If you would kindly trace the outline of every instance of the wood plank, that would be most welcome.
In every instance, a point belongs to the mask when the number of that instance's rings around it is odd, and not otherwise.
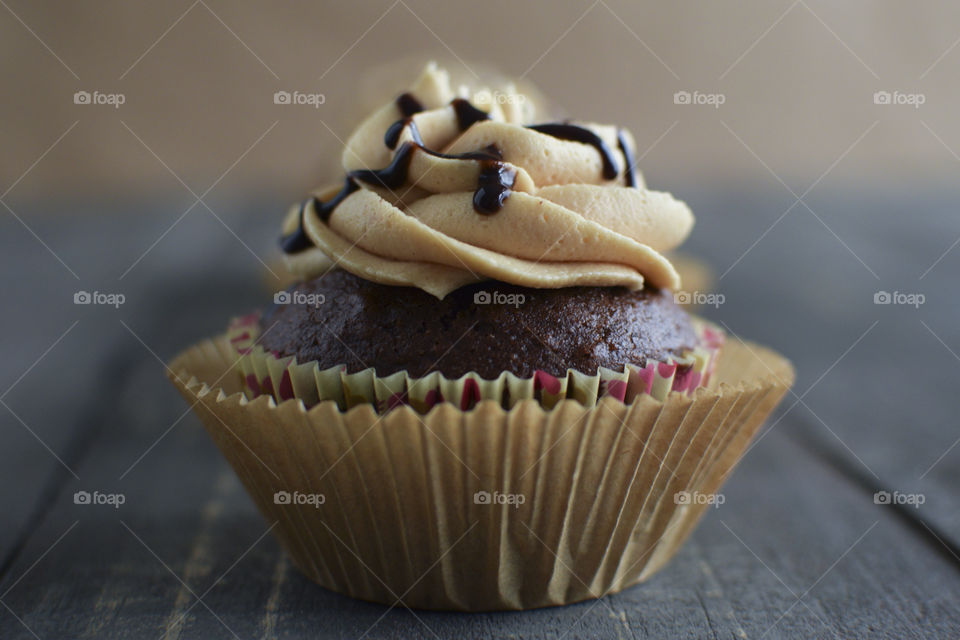
[[[23,215],[45,210],[52,215],[26,217],[38,240],[12,216],[0,216],[0,252],[14,267],[0,271],[0,284],[9,300],[17,302],[5,316],[0,384],[0,434],[0,498],[5,506],[4,526],[0,528],[0,576],[4,573],[65,482],[72,479],[90,444],[112,409],[103,396],[148,354],[134,335],[140,326],[170,325],[170,310],[181,308],[197,311],[176,330],[160,334],[169,341],[156,344],[169,357],[188,342],[222,327],[232,303],[236,313],[253,305],[260,296],[246,283],[262,281],[261,266],[211,215],[183,219],[132,271],[126,271],[171,225],[185,205],[163,202],[152,203],[151,216],[130,216],[127,211],[145,208],[140,201],[129,207],[99,203],[70,203],[69,210],[49,204],[13,205]],[[76,291],[122,293],[127,300],[120,308],[74,305]],[[209,264],[221,265],[201,281],[184,275],[210,272]],[[103,238],[111,238],[106,251]]]
[[[4,567],[45,504],[67,476],[71,478],[95,427],[98,410],[97,390],[121,376],[130,362],[117,353],[119,337],[114,327],[103,327],[95,317],[98,310],[74,305],[73,294],[105,274],[102,263],[85,264],[99,249],[93,245],[76,247],[69,243],[70,229],[60,229],[52,220],[31,221],[31,226],[70,267],[76,270],[84,262],[83,279],[78,280],[11,216],[0,216],[0,253],[9,260],[10,268],[0,269],[0,285],[9,304],[6,308],[2,341],[4,358],[0,362],[0,431],[3,435],[3,445],[0,449],[0,498],[5,507],[4,526],[0,528],[0,567]]]
[[[921,277],[960,234],[955,194],[930,188],[919,205],[913,192],[871,188],[860,191],[820,186],[808,200],[823,223],[799,204],[777,224],[776,220],[794,202],[788,193],[762,189],[723,194],[695,193],[690,206],[701,213],[688,251],[705,257],[727,275],[717,284],[727,303],[706,313],[736,333],[779,349],[796,363],[798,376],[795,392],[804,399],[791,411],[799,414],[794,435],[813,449],[827,450],[854,471],[871,475],[876,489],[925,496],[919,516],[960,547],[960,474],[955,473],[960,455],[960,402],[951,388],[960,370],[960,298],[952,294],[960,257],[960,247],[947,254],[937,266]],[[927,301],[919,307],[873,304],[875,292],[924,293]],[[751,245],[772,225],[772,229],[750,250]],[[787,407],[797,402],[797,396],[784,399]]]

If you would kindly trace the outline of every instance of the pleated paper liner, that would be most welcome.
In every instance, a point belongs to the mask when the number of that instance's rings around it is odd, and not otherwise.
[[[316,362],[299,363],[293,358],[266,351],[257,344],[260,334],[258,316],[254,314],[233,320],[226,335],[238,354],[244,392],[249,400],[266,393],[279,402],[295,398],[303,401],[307,409],[324,400],[333,400],[342,411],[363,404],[371,404],[379,414],[406,404],[425,414],[439,402],[450,402],[466,411],[484,400],[496,400],[507,410],[523,399],[535,399],[547,410],[568,397],[586,406],[593,406],[599,398],[608,395],[629,404],[639,395],[649,395],[661,401],[671,392],[691,394],[699,387],[708,385],[724,340],[724,332],[704,320],[693,318],[698,337],[698,345],[677,357],[669,357],[662,361],[649,361],[643,367],[627,364],[619,371],[601,367],[593,376],[570,369],[561,377],[538,369],[532,376],[523,378],[506,371],[491,381],[471,372],[456,379],[448,379],[436,371],[420,378],[411,377],[405,372],[396,372],[386,376],[378,376],[374,368],[348,374],[344,365],[321,369]]]
[[[790,362],[764,347],[729,341],[709,386],[688,394],[671,392],[661,402],[644,393],[628,404],[604,395],[591,408],[574,399],[563,399],[547,410],[534,399],[520,399],[508,410],[488,399],[466,412],[445,401],[424,415],[405,404],[379,415],[371,404],[360,404],[343,412],[334,401],[321,402],[308,411],[300,401],[277,402],[267,394],[251,400],[244,396],[235,348],[223,337],[191,347],[171,364],[173,382],[197,413],[294,561],[307,576],[329,589],[365,600],[430,609],[481,610],[522,609],[571,603],[615,592],[643,580],[669,560],[710,503],[685,497],[714,495],[758,429],[794,380]]]

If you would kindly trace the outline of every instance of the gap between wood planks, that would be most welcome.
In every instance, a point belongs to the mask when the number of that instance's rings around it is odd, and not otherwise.
[[[50,476],[44,484],[33,508],[0,565],[0,585],[4,582],[9,572],[36,531],[54,506],[56,500],[73,476],[63,465],[55,464]],[[106,419],[111,408],[109,404],[100,401],[98,394],[93,393],[82,408],[72,434],[68,437],[65,449],[61,456],[66,465],[73,469],[79,468],[91,450],[92,446],[108,421]],[[100,385],[100,389],[127,378],[140,360],[118,344],[103,361],[96,374],[106,381]]]
[[[869,495],[873,499],[874,494],[879,491],[894,492],[894,487],[883,486],[870,474],[863,470],[862,465],[854,460],[845,452],[821,436],[815,435],[820,427],[807,417],[794,416],[793,419],[803,425],[804,429],[788,430],[785,435],[792,441],[831,468],[858,489]],[[931,547],[952,566],[960,572],[960,548],[941,530],[920,518],[915,508],[907,504],[892,503],[884,506],[892,512],[894,517]]]

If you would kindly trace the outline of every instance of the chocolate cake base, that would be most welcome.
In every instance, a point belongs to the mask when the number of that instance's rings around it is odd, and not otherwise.
[[[624,362],[644,366],[648,359],[660,360],[694,346],[698,340],[688,314],[676,305],[670,291],[650,289],[638,291],[607,287],[578,287],[559,289],[532,289],[491,281],[462,287],[441,300],[417,288],[396,287],[377,284],[339,270],[317,279],[293,286],[262,313],[260,345],[283,356],[296,356],[299,363],[317,360],[321,369],[345,363],[349,373],[373,367],[381,377],[403,370],[417,378],[435,370],[451,378],[473,371],[490,380],[505,370],[526,378],[539,369],[559,377],[569,368],[592,375],[600,366],[621,371]]]

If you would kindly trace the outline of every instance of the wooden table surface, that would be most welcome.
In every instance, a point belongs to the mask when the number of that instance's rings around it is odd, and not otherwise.
[[[959,198],[945,189],[929,189],[921,202],[909,191],[820,187],[801,204],[777,188],[682,192],[699,215],[688,249],[713,264],[725,304],[704,311],[730,331],[776,348],[796,363],[798,382],[723,489],[725,503],[709,513],[672,563],[646,583],[598,601],[529,612],[469,614],[410,611],[351,600],[311,584],[291,567],[225,462],[164,376],[163,364],[189,343],[221,331],[228,317],[257,307],[276,289],[260,259],[270,262],[280,210],[275,199],[210,202],[216,216],[200,205],[178,220],[190,203],[174,198],[97,204],[65,201],[9,203],[13,212],[0,216],[4,317],[0,374],[0,490],[3,512],[0,534],[0,638],[658,638],[698,637],[737,638],[960,637],[960,401],[956,383],[960,369],[960,297],[956,288],[960,246],[947,252],[960,235]],[[80,291],[124,294],[120,307],[74,305],[74,293]],[[75,505],[76,491],[122,494],[122,505]],[[878,291],[925,295],[922,306],[873,303]],[[879,490],[890,492],[901,504],[875,504]]]

